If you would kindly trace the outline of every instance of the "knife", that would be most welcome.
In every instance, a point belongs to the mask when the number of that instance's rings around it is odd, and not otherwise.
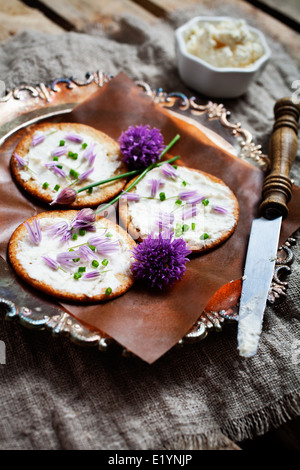
[[[292,189],[292,183],[289,177],[290,170],[296,156],[298,145],[298,123],[300,112],[300,106],[289,98],[283,98],[275,102],[274,111],[275,120],[269,144],[270,171],[264,181],[262,193],[262,201],[259,208],[259,218],[253,219],[246,258],[239,309],[238,324],[238,345],[239,355],[245,357],[251,357],[256,354],[261,333],[265,308],[274,270],[282,221],[289,214],[287,205],[291,197]]]

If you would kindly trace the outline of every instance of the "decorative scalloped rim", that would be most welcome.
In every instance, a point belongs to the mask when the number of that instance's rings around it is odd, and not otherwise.
[[[153,89],[145,81],[136,81],[137,85],[141,87],[156,103],[171,108],[179,101],[180,109],[195,111],[201,114],[206,114],[209,120],[218,119],[222,126],[235,136],[240,147],[239,157],[243,159],[250,159],[253,164],[257,164],[264,170],[269,167],[268,157],[262,153],[261,146],[254,143],[250,132],[241,127],[240,123],[231,124],[228,120],[230,112],[225,109],[224,104],[218,104],[210,101],[204,105],[198,104],[195,97],[188,98],[185,94],[177,92],[166,93],[163,89]],[[102,333],[89,330],[64,311],[59,311],[54,315],[40,315],[26,307],[18,309],[14,303],[4,298],[0,298],[0,303],[6,312],[6,318],[17,318],[22,325],[28,328],[41,330],[48,329],[55,336],[62,334],[67,335],[76,345],[97,347],[100,351],[105,351],[110,343],[116,343],[110,337]],[[89,85],[95,82],[100,88],[111,79],[113,75],[98,71],[91,74],[87,72],[85,81],[74,78],[58,78],[49,85],[42,83],[35,86],[27,85],[21,85],[12,89],[7,89],[4,97],[0,98],[0,103],[6,103],[12,99],[19,100],[23,91],[27,92],[29,97],[39,98],[47,102],[51,102],[51,95],[60,91],[58,84],[63,83],[67,89]],[[202,312],[198,320],[189,333],[183,337],[179,344],[203,340],[211,330],[221,331],[224,321],[231,321],[236,322],[238,318],[238,306],[234,306],[226,311],[214,312]],[[285,259],[279,256],[275,266],[274,276],[268,299],[269,303],[274,303],[279,297],[285,295],[287,283],[280,280],[281,271],[290,272],[290,266],[293,261],[293,253],[290,246],[296,241],[291,238],[278,251],[287,253]],[[123,356],[131,355],[128,351],[123,349]]]

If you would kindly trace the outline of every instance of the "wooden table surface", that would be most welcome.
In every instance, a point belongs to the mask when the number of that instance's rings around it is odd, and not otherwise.
[[[178,8],[191,7],[201,3],[212,6],[221,0],[163,0],[101,0],[0,0],[0,44],[21,31],[27,29],[53,34],[61,34],[67,31],[88,32],[89,25],[99,23],[104,29],[112,26],[122,14],[131,14],[150,24]],[[299,50],[300,10],[299,0],[226,0],[226,4],[237,5],[245,12],[245,17],[249,14],[253,16],[264,31],[274,37],[275,31],[277,40],[282,43],[300,64]],[[300,419],[296,419],[284,425],[279,428],[253,440],[237,443],[240,448],[246,450],[300,450]]]

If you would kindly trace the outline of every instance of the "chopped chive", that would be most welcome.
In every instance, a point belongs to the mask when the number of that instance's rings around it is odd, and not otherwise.
[[[71,177],[78,178],[79,174],[78,172],[73,169],[72,170],[71,168],[69,173]]]
[[[185,224],[182,226],[182,232],[187,232],[189,229],[189,225]]]
[[[53,159],[53,161],[58,161],[59,160],[58,156],[54,156]]]
[[[207,233],[203,233],[200,237],[201,240],[204,240],[209,238],[209,235]]]
[[[42,186],[44,188],[42,189],[47,189],[49,185],[49,183],[48,182],[44,182]]]
[[[196,224],[193,222],[191,225],[191,229],[194,230],[195,230]]]
[[[96,248],[94,247],[96,246],[90,245],[89,244],[89,248],[93,251],[95,251]]]
[[[108,287],[105,292],[106,295],[110,295],[112,293],[112,289],[109,287]]]
[[[160,200],[163,201],[166,199],[166,196],[164,192],[161,192],[159,195]]]
[[[83,229],[79,229],[79,234],[80,236],[84,236],[86,233],[87,232]]]
[[[72,157],[73,156],[73,152],[71,151],[69,151],[68,154],[69,157]]]
[[[102,261],[102,265],[105,266],[107,266],[109,262],[107,259],[103,259]]]
[[[92,262],[92,266],[97,268],[99,266],[99,262],[97,260],[93,260]]]
[[[60,185],[58,184],[56,184],[54,188],[55,191],[58,191],[60,189]]]
[[[88,194],[92,194],[93,192],[93,187],[90,187],[87,191]]]
[[[78,269],[78,273],[81,273],[86,271],[86,267],[79,267]]]
[[[72,238],[73,240],[77,240],[78,236],[78,234],[77,233],[73,233]]]
[[[64,146],[65,144],[65,140],[60,140],[59,146]]]
[[[202,200],[202,204],[205,206],[207,206],[209,204],[209,200],[206,198]]]
[[[175,204],[179,206],[180,205],[182,204],[182,201],[179,199],[178,198],[175,202]]]
[[[109,232],[108,232],[104,235],[107,237],[111,237],[114,235],[112,234]]]
[[[73,153],[71,157],[73,160],[77,160],[78,158],[78,153]]]
[[[73,262],[78,262],[80,259],[80,257],[78,258],[73,259]]]
[[[176,169],[179,167],[177,165],[173,165],[173,168]]]
[[[78,272],[73,274],[75,275],[73,276],[75,280],[76,279],[77,280],[82,277],[82,274]]]
[[[182,185],[185,186],[187,185],[187,182],[186,181],[182,181]]]
[[[84,142],[83,144],[82,142],[82,149],[85,149],[86,148],[88,144]]]
[[[74,249],[72,248],[70,248],[69,251],[74,251]]]
[[[57,164],[56,167],[62,169],[63,167],[61,164]]]

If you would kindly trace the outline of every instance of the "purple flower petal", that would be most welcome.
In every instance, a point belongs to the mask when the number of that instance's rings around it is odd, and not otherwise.
[[[162,180],[158,179],[153,179],[149,181],[149,183],[151,186],[151,197],[155,197],[158,190],[159,189],[164,186],[164,182]]]
[[[163,142],[164,142],[163,136],[157,128],[152,128],[148,125],[145,126],[141,125],[139,126],[130,126],[126,131],[121,134],[119,141],[121,151],[123,155],[123,162],[127,164],[130,169],[141,169],[146,167],[158,160],[164,148]]]
[[[170,227],[174,222],[174,218],[175,218],[173,213],[171,213],[160,211],[157,216],[155,221],[158,226],[159,230],[169,229]]]
[[[171,285],[177,280],[181,279],[186,270],[186,264],[188,260],[187,256],[191,253],[183,239],[174,239],[174,235],[169,233],[167,237],[165,233],[160,233],[157,237],[150,235],[132,250],[135,260],[132,264],[132,271],[135,277],[151,287],[157,287],[160,289],[167,285]]]
[[[84,228],[85,229],[89,228],[90,229],[92,227],[96,220],[96,216],[95,212],[91,209],[90,208],[87,208],[80,210],[74,218],[71,223],[71,228],[76,229]]]
[[[15,157],[18,163],[21,167],[23,167],[27,166],[27,164],[23,158],[16,153],[14,153],[14,157]]]
[[[179,194],[179,198],[184,201],[189,200],[198,196],[198,194],[196,190],[187,190],[180,193]]]
[[[177,180],[178,174],[177,170],[173,168],[173,166],[168,163],[166,163],[161,166],[161,168],[162,172],[166,178],[173,179]]]
[[[84,172],[78,176],[78,178],[81,182],[82,181],[88,178],[90,175],[94,170],[94,168],[90,168],[90,169]]]
[[[93,279],[98,277],[102,274],[101,273],[100,271],[91,271],[87,273],[83,276],[83,279]]]
[[[63,253],[59,253],[56,258],[58,263],[63,266],[66,267],[74,267],[76,264],[77,263],[72,260],[76,258],[76,257],[74,254],[74,252],[61,252]]]
[[[39,222],[35,217],[32,222],[32,225],[28,222],[27,221],[24,223],[31,240],[35,245],[39,245],[42,239],[42,236]]]
[[[188,208],[183,210],[182,217],[183,220],[193,217],[197,214],[197,208],[194,206],[192,206]]]
[[[138,202],[140,199],[140,195],[138,193],[132,192],[124,192],[124,193],[121,197],[121,199],[127,199],[127,201],[129,201]]]
[[[43,230],[47,231],[51,237],[56,238],[60,238],[63,240],[68,240],[71,236],[71,232],[69,229],[68,223],[65,221],[60,221],[60,222],[44,228]]]
[[[212,208],[213,211],[221,214],[227,214],[228,212],[228,210],[222,207],[217,205],[213,205]]]
[[[59,263],[48,256],[42,256],[42,258],[45,262],[51,269],[56,270],[59,268]]]
[[[63,188],[58,194],[55,200],[53,200],[50,204],[50,205],[54,204],[58,204],[67,205],[71,204],[76,200],[77,196],[77,191],[72,188]]]
[[[80,143],[84,140],[83,139],[80,135],[73,133],[68,133],[67,135],[66,133],[65,139],[68,140],[78,143]]]
[[[56,162],[49,162],[51,163],[46,163],[44,166],[51,170],[53,170],[57,175],[62,177],[65,178],[66,176],[66,174],[63,169],[58,168]]]
[[[197,204],[201,202],[205,199],[205,196],[199,195],[198,196],[192,197],[189,199],[188,198],[188,203],[191,204]]]
[[[82,260],[89,261],[87,260],[92,260],[95,258],[95,254],[93,250],[88,246],[87,245],[83,245],[79,247],[79,249],[72,252],[73,254],[73,258],[78,258],[78,257]]]
[[[120,250],[120,246],[118,241],[114,241],[109,239],[108,237],[102,236],[94,236],[96,237],[91,237],[88,241],[89,245],[95,246],[96,249],[98,253],[105,254],[111,254],[116,253]]]
[[[53,151],[52,149],[51,155],[54,156],[58,157],[63,155],[67,153],[68,151],[68,147],[64,145],[65,146],[60,146],[56,148]]]
[[[95,145],[97,145],[93,142],[88,146],[83,154],[83,159],[84,159],[88,162],[89,166],[92,166],[96,157],[96,154],[94,150],[95,150]]]
[[[45,140],[45,135],[43,134],[35,134],[33,137],[31,144],[31,147],[33,147],[41,143]]]

